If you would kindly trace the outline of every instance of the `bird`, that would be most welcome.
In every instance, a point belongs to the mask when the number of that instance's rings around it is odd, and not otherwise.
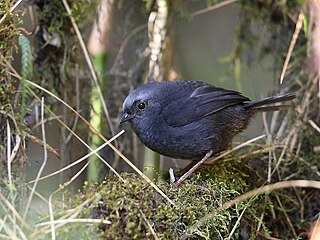
[[[120,121],[120,125],[128,121],[131,125],[133,130],[139,138],[142,143],[154,151],[162,155],[177,159],[198,160],[197,164],[178,180],[177,185],[180,185],[193,171],[210,157],[215,154],[227,149],[230,145],[234,136],[246,129],[252,117],[259,111],[274,111],[279,110],[281,106],[271,104],[282,102],[289,101],[295,98],[295,94],[291,93],[286,93],[257,100],[252,101],[247,97],[243,96],[240,92],[217,87],[202,81],[196,80],[180,80],[176,81],[169,81],[149,83],[138,87],[129,94],[124,101],[123,106],[123,113]]]

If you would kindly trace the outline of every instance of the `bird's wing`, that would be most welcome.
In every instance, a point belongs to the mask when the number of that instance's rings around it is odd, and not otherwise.
[[[239,104],[250,101],[250,99],[241,95],[239,92],[224,89],[205,84],[195,88],[192,93],[178,99],[164,107],[162,114],[164,118],[168,125],[175,127],[180,127],[191,123],[197,121],[202,118],[215,113],[227,107],[234,105]]]

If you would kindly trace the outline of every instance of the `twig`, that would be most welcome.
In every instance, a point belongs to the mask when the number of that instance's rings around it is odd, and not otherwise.
[[[259,233],[262,226],[263,221],[265,213],[265,212],[264,210],[261,214],[261,215],[259,219],[256,231],[256,235],[255,235],[256,237]]]
[[[288,114],[287,114],[282,121],[280,127],[279,127],[275,138],[278,139],[280,138],[285,130],[286,127],[288,123]]]
[[[299,14],[298,19],[296,25],[295,31],[292,37],[292,39],[290,43],[287,55],[283,66],[280,78],[280,84],[282,84],[291,56],[293,50],[299,35],[300,31],[302,27],[302,23],[304,18],[304,13],[303,15],[302,10]]]
[[[42,140],[41,140],[29,133],[26,133],[26,137],[27,137],[32,141],[37,144],[41,146],[46,146],[47,150],[55,155],[59,158],[61,157],[58,151],[56,150],[51,146],[47,143],[46,145],[44,144]],[[46,122],[45,120],[44,123]],[[54,119],[56,119],[55,117]]]
[[[260,187],[260,188],[252,190],[240,196],[235,198],[235,199],[224,204],[221,208],[225,210],[241,202],[249,199],[253,197],[277,190],[281,189],[290,188],[297,188],[295,187],[304,188],[311,188],[320,189],[320,181],[304,180],[292,180],[290,181],[284,181],[275,183]]]
[[[318,240],[320,236],[320,215],[318,212],[318,215],[317,220],[316,220],[314,225],[313,225],[311,234],[310,235],[310,240]]]
[[[292,129],[291,130],[286,138],[284,145],[284,146],[280,155],[274,168],[271,173],[271,176],[277,171],[288,149],[289,144],[296,129],[295,128],[295,127]]]

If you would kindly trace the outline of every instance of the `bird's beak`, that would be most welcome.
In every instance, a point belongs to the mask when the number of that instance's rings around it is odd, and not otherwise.
[[[121,118],[119,124],[121,124],[133,118],[135,116],[133,114],[131,115],[127,113],[124,113]]]

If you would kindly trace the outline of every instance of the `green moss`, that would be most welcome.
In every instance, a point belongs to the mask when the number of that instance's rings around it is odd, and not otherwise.
[[[93,196],[95,198],[90,208],[84,211],[84,216],[91,216],[95,218],[103,218],[112,222],[112,224],[101,226],[104,231],[103,236],[106,239],[130,239],[153,238],[153,235],[148,225],[152,226],[157,235],[161,239],[169,239],[176,238],[183,235],[189,227],[195,224],[198,219],[211,212],[215,211],[225,202],[239,195],[248,189],[246,181],[247,175],[241,171],[233,164],[226,163],[212,168],[205,168],[194,174],[181,187],[176,188],[165,182],[160,184],[160,188],[175,202],[175,206],[170,205],[167,201],[154,191],[152,187],[140,178],[133,174],[121,174],[126,181],[124,184],[115,177],[108,176],[102,184],[91,187],[85,186],[83,193],[75,202],[82,202]],[[221,238],[221,236],[227,236],[230,232],[230,227],[239,215],[239,212],[244,208],[245,204],[240,204],[235,208],[224,211],[220,211],[203,226],[191,233],[193,237],[204,239]]]
[[[0,115],[0,159],[6,159],[7,130],[6,126],[8,119],[10,124],[12,133],[13,134],[17,133],[19,130],[15,128],[14,121],[19,122],[19,104],[17,104],[18,98],[19,94],[17,91],[16,86],[17,84],[14,78],[9,74],[7,62],[11,63],[12,57],[12,51],[17,50],[17,42],[16,40],[20,33],[19,27],[21,27],[22,21],[19,15],[21,12],[17,12],[9,13],[12,6],[12,1],[6,0],[0,2],[0,19],[5,16],[6,16],[3,20],[0,25],[0,54],[1,52],[0,61],[0,109],[2,112]],[[4,169],[4,161],[0,161],[0,169]],[[6,175],[4,170],[0,174],[0,178],[4,178]],[[12,121],[7,115],[10,115],[14,120]],[[1,184],[2,189],[6,187]]]
[[[66,33],[66,28],[71,28],[70,20],[63,4],[62,1],[57,0],[53,0],[49,2],[44,3],[39,3],[39,9],[40,7],[39,15],[39,19],[40,25],[45,25],[49,33],[54,33],[58,34],[62,36]],[[70,7],[71,7],[72,15],[77,22],[79,21],[84,24],[89,22],[89,17],[93,15],[97,5],[97,1],[92,1],[94,2],[89,3],[85,0],[81,0],[79,1],[69,1]]]
[[[0,19],[6,15],[5,18],[1,24],[0,31],[0,50],[1,54],[0,61],[0,100],[1,104],[0,109],[9,112],[11,111],[10,106],[12,97],[16,92],[14,85],[12,78],[5,72],[8,70],[6,64],[3,60],[10,61],[12,57],[11,52],[12,48],[15,48],[17,50],[16,38],[20,33],[19,28],[22,23],[22,21],[17,13],[11,13],[9,12],[11,4],[9,0],[5,0],[0,3]]]
[[[105,239],[154,239],[154,233],[160,239],[227,239],[234,229],[233,236],[237,239],[247,236],[251,239],[274,237],[285,239],[295,238],[299,233],[303,233],[317,213],[320,206],[318,200],[320,193],[311,189],[292,189],[280,190],[265,194],[240,203],[224,211],[221,206],[240,195],[266,184],[267,175],[268,157],[263,152],[242,160],[235,158],[222,160],[214,165],[203,167],[188,178],[184,184],[178,188],[174,187],[166,180],[157,184],[175,204],[174,206],[157,193],[151,186],[135,174],[123,173],[124,183],[114,176],[107,176],[103,183],[92,186],[85,184],[84,189],[77,194],[64,193],[64,204],[65,208],[57,212],[55,219],[64,215],[66,209],[72,209],[84,202],[90,200],[78,217],[85,218],[92,218],[108,220],[111,224],[101,225],[95,229],[95,233]],[[279,181],[278,176],[282,178],[299,179],[309,175],[309,179],[315,180],[319,179],[313,166],[306,162],[300,161],[294,156],[289,156],[283,163],[279,169],[278,174],[273,176],[272,182]],[[73,233],[76,226],[71,225],[66,225],[58,231]],[[290,177],[293,173],[298,174],[294,177]],[[69,230],[63,230],[65,226]]]
[[[1,24],[0,31],[0,52],[5,56],[9,56],[8,52],[11,48],[16,46],[15,38],[19,35],[20,32],[18,28],[22,23],[22,21],[18,14],[19,13],[11,13],[9,12],[10,8],[11,5],[9,0],[5,0],[0,2],[0,19],[6,14],[7,14],[4,20]]]

